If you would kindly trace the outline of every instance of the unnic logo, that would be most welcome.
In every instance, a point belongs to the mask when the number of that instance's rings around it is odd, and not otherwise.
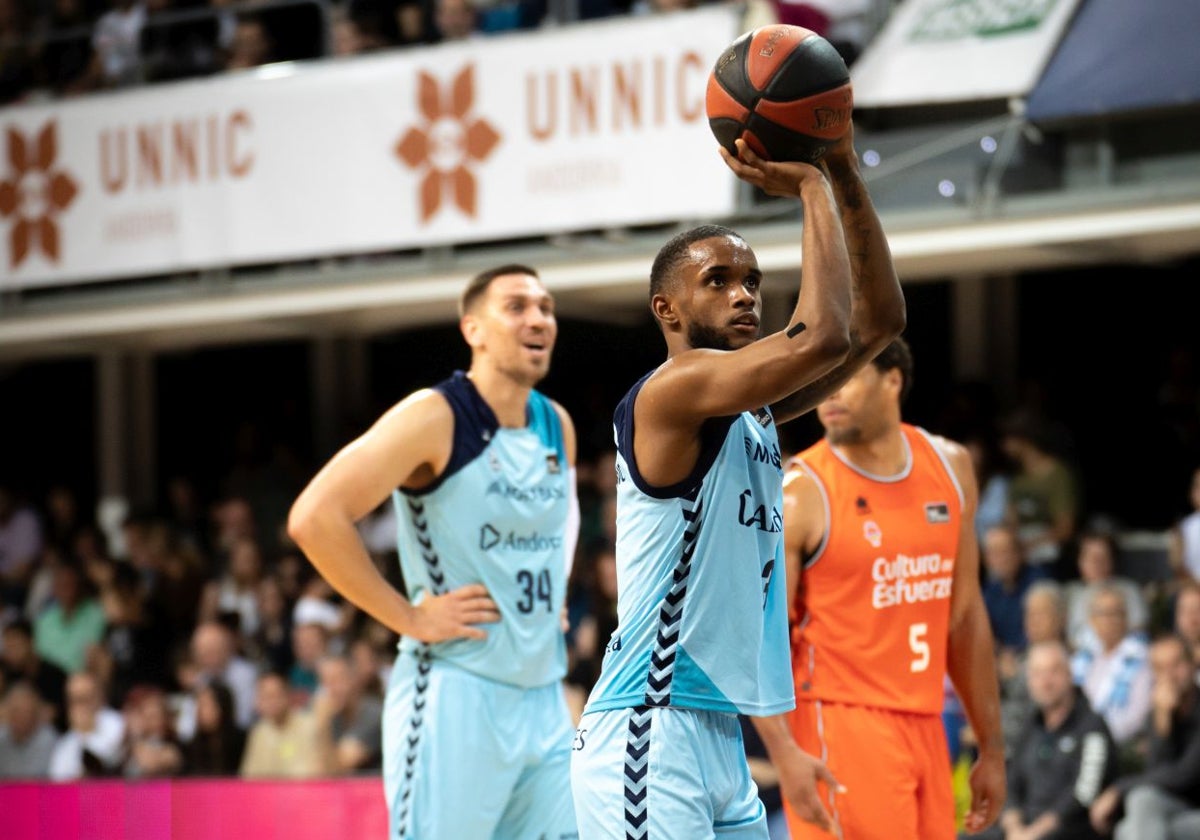
[[[33,250],[39,250],[49,261],[58,262],[61,250],[57,216],[68,208],[78,192],[76,182],[58,165],[57,128],[55,121],[49,121],[35,137],[27,138],[16,129],[8,128],[6,135],[8,174],[0,182],[0,217],[13,220],[9,236],[9,266],[15,270]]]

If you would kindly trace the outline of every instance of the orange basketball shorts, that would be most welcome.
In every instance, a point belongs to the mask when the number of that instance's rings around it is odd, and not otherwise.
[[[820,794],[845,840],[954,840],[956,832],[950,761],[942,721],[938,715],[922,715],[826,702],[800,701],[789,717],[790,728],[800,747],[823,760],[847,792],[840,794],[821,784]],[[787,815],[792,840],[828,840],[830,835],[801,820],[789,809]]]

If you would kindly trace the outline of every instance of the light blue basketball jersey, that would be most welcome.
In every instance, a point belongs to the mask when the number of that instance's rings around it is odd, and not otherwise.
[[[591,695],[587,711],[640,706],[666,706],[764,716],[794,708],[783,567],[782,526],[782,466],[773,419],[767,409],[707,421],[702,430],[702,452],[690,477],[671,487],[651,488],[639,473],[633,452],[633,406],[647,375],[632,388],[616,409],[618,628],[607,647],[600,677]]]
[[[473,583],[483,583],[500,610],[500,622],[482,626],[489,636],[483,641],[462,639],[428,646],[430,654],[481,676],[521,687],[539,687],[564,676],[567,656],[559,617],[565,594],[569,478],[560,420],[550,400],[534,390],[529,397],[526,428],[501,428],[490,407],[462,371],[434,387],[449,401],[454,413],[453,452],[444,473],[430,486],[419,491],[398,490],[392,494],[398,521],[398,552],[409,599],[415,601]],[[401,644],[402,653],[427,647],[407,637]]]

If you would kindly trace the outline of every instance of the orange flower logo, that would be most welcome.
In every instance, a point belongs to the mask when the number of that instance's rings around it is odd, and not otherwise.
[[[421,220],[427,223],[440,209],[445,194],[449,193],[456,206],[467,216],[475,216],[477,185],[471,166],[487,159],[501,138],[488,122],[471,114],[474,97],[474,66],[469,64],[454,78],[449,90],[443,93],[434,77],[423,71],[418,72],[418,104],[423,120],[423,125],[409,129],[394,149],[408,168],[424,172],[420,188]]]
[[[57,144],[56,123],[52,121],[46,124],[33,142],[28,143],[21,133],[11,127],[7,131],[9,177],[0,182],[0,218],[14,217],[15,221],[9,235],[10,266],[15,269],[22,263],[36,244],[48,259],[57,262],[60,253],[59,233],[55,218],[70,205],[79,190],[70,176],[56,168]]]

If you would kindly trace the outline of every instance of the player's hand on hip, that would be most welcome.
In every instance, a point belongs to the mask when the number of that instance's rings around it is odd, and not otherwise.
[[[779,773],[781,794],[798,817],[840,838],[840,827],[835,825],[820,796],[817,782],[823,782],[832,790],[842,793],[847,792],[822,761],[798,748],[788,752],[788,758],[776,767]]]
[[[964,820],[964,827],[969,834],[979,833],[993,824],[998,818],[1006,798],[1006,779],[1003,753],[982,754],[970,771],[969,780],[971,795],[971,806]]]
[[[476,625],[498,622],[501,618],[498,608],[482,584],[470,584],[440,595],[428,597],[415,606],[415,625],[410,634],[421,641],[431,643],[461,638],[486,639],[486,632]]]
[[[719,147],[719,151],[725,163],[740,179],[757,187],[771,195],[800,198],[801,188],[804,183],[814,178],[824,180],[825,176],[819,168],[800,162],[773,162],[762,159],[750,149],[744,140],[739,139],[735,141],[738,152],[737,158],[723,147]]]

